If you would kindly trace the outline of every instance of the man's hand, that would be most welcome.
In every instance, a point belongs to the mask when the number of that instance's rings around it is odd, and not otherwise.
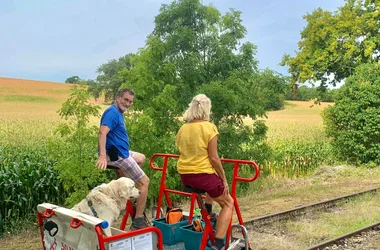
[[[104,170],[107,168],[107,159],[106,155],[99,155],[99,157],[96,164],[97,168]]]

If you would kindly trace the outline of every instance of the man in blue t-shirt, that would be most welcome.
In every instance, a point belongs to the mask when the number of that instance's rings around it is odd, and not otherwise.
[[[136,200],[136,213],[131,226],[131,230],[141,229],[150,226],[146,221],[144,217],[144,212],[148,193],[149,179],[141,168],[145,161],[145,155],[137,152],[130,151],[129,145],[130,147],[129,139],[125,125],[123,113],[132,105],[135,94],[132,89],[126,88],[119,91],[116,97],[115,103],[105,110],[101,118],[98,137],[99,149],[99,157],[96,166],[104,171],[107,167],[108,164],[119,168],[118,172],[120,177],[124,176],[130,178],[135,181],[140,191],[140,195]]]

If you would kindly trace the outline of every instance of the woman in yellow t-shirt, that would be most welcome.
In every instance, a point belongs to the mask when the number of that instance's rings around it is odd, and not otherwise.
[[[215,125],[209,122],[211,107],[211,101],[205,94],[199,94],[192,99],[188,109],[184,112],[184,118],[188,121],[179,130],[176,137],[176,145],[180,153],[177,169],[181,177],[181,181],[185,186],[189,186],[206,191],[206,207],[209,213],[211,213],[213,200],[217,202],[222,208],[219,214],[216,226],[216,237],[215,244],[211,249],[223,249],[224,245],[224,240],[233,212],[233,200],[229,193],[229,188],[225,173],[218,155],[217,144],[219,133]]]

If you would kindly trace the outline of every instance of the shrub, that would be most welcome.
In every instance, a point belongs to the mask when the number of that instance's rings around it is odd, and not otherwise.
[[[366,64],[359,66],[352,77],[347,78],[346,83],[338,93],[336,99],[336,104],[332,107],[330,107],[324,111],[323,116],[327,135],[331,137],[333,145],[342,158],[355,163],[366,163],[372,161],[377,164],[380,164],[380,63]]]

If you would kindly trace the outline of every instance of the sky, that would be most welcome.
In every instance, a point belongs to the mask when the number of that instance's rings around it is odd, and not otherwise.
[[[154,30],[154,17],[158,14],[161,4],[169,4],[171,0],[0,0],[0,76],[7,77],[63,82],[70,76],[76,75],[83,79],[95,79],[97,75],[96,71],[99,66],[109,60],[118,58],[128,53],[136,53],[138,49],[144,46],[147,36]],[[231,8],[242,11],[243,24],[248,31],[245,40],[257,45],[257,56],[260,69],[269,68],[288,76],[287,68],[279,65],[282,57],[286,52],[294,56],[300,37],[300,33],[306,25],[303,16],[320,7],[325,10],[334,11],[340,6],[344,6],[344,0],[205,0],[201,1],[205,4],[212,4],[223,14]]]

